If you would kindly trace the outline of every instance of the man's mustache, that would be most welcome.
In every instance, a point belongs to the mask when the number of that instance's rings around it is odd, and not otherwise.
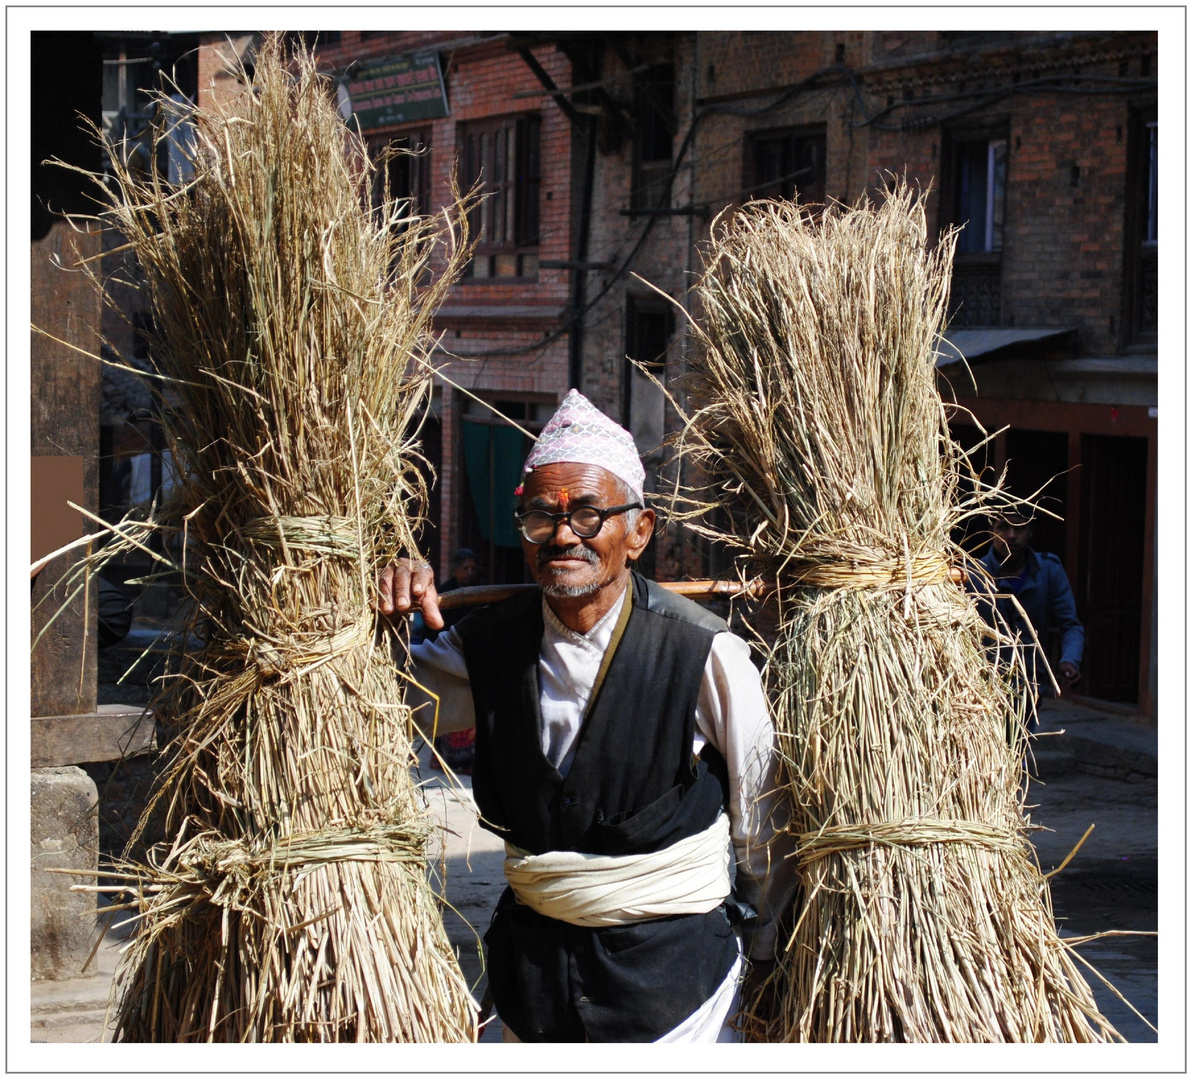
[[[591,564],[599,563],[599,556],[592,550],[582,545],[563,547],[555,545],[548,545],[539,549],[536,557],[536,561],[539,568],[544,568],[548,562],[555,559],[568,558],[581,559]]]

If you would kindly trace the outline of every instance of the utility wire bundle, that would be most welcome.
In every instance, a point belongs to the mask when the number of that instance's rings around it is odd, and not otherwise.
[[[152,352],[159,371],[164,431],[178,474],[170,502],[145,522],[116,525],[110,550],[176,551],[202,648],[184,658],[157,709],[178,732],[155,798],[170,840],[149,850],[148,865],[126,862],[105,877],[130,891],[139,926],[117,972],[117,1038],[126,1041],[475,1041],[477,1011],[446,936],[427,865],[432,824],[413,777],[411,710],[403,703],[401,658],[376,629],[373,602],[377,572],[399,553],[412,552],[426,497],[414,439],[428,396],[431,316],[468,257],[464,199],[438,224],[388,197],[371,208],[372,166],[334,109],[328,84],[307,55],[286,59],[280,35],[266,36],[243,94],[195,114],[194,176],[172,188],[155,167],[140,173],[114,159],[103,219],[122,234],[139,263],[153,318]]]
[[[1021,782],[1028,694],[1021,649],[998,649],[969,595],[950,578],[950,567],[966,560],[950,533],[984,498],[961,495],[962,451],[950,440],[933,368],[947,302],[953,238],[928,251],[923,199],[899,182],[879,206],[827,207],[816,217],[790,203],[752,203],[716,227],[697,294],[699,355],[693,361],[689,417],[680,450],[705,479],[685,516],[707,535],[737,548],[741,573],[770,580],[777,621],[765,669],[791,803],[802,895],[775,974],[771,1012],[758,1003],[748,1026],[752,1038],[770,1041],[1103,1041],[1119,1037],[1097,1008],[1070,948],[1058,937],[1045,881],[1028,842]]]

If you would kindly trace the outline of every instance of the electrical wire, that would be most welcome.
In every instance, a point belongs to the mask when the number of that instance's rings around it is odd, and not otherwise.
[[[895,133],[922,130],[942,124],[1014,95],[1032,93],[1056,93],[1092,96],[1104,96],[1108,94],[1128,94],[1157,88],[1157,80],[1150,78],[1130,78],[1088,75],[1046,77],[989,88],[979,88],[969,91],[893,101],[875,113],[851,122],[854,128],[871,126],[878,130]],[[919,117],[896,124],[882,124],[879,118],[901,109],[919,108],[961,100],[971,101],[968,106],[940,115]],[[857,80],[851,77],[856,98],[863,113],[867,112]],[[1073,84],[1086,83],[1107,84],[1104,88],[1087,88]]]

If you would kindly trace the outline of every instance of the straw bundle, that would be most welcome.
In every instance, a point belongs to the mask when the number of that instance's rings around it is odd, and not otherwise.
[[[1047,886],[1026,840],[1021,773],[1026,699],[1020,653],[1000,660],[970,598],[949,577],[949,565],[964,559],[949,533],[967,511],[957,496],[962,455],[950,440],[934,379],[935,353],[946,305],[953,239],[928,252],[922,199],[899,183],[880,207],[828,208],[815,220],[791,204],[752,203],[716,229],[699,287],[701,355],[694,361],[693,408],[680,448],[708,480],[689,516],[706,534],[738,548],[742,572],[765,575],[775,587],[777,629],[765,670],[785,765],[798,845],[802,903],[775,975],[773,1012],[752,1018],[752,1037],[772,1041],[1100,1041],[1115,1037],[1055,928]],[[695,515],[712,504],[730,509],[727,528],[700,525]]]
[[[430,822],[412,777],[411,712],[402,702],[401,665],[375,629],[371,595],[378,570],[400,552],[412,552],[425,497],[413,434],[429,391],[426,357],[432,313],[467,257],[467,242],[387,201],[380,211],[369,209],[370,170],[332,105],[327,84],[306,56],[287,66],[278,37],[266,38],[247,92],[198,116],[194,179],[181,190],[118,165],[105,214],[136,255],[154,317],[153,354],[162,373],[165,434],[179,474],[171,502],[146,523],[117,526],[115,545],[148,547],[147,533],[162,531],[179,556],[203,648],[186,658],[159,709],[179,730],[157,799],[173,841],[152,851],[147,865],[126,864],[110,876],[133,891],[139,929],[117,972],[118,1038],[127,1041],[474,1041],[476,1010],[448,942],[427,871]],[[437,247],[446,247],[446,268],[431,279],[430,260]]]

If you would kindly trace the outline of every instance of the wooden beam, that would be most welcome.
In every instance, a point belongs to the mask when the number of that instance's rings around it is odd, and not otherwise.
[[[575,127],[582,132],[586,131],[585,122],[580,113],[567,98],[565,94],[557,85],[527,47],[518,48],[518,53],[546,90]]]
[[[970,410],[988,431],[1008,425],[1018,428],[1045,431],[1063,431],[1078,430],[1082,433],[1147,437],[1155,432],[1157,420],[1147,406],[1136,406],[989,398],[958,397],[956,403],[960,408]]]
[[[153,751],[157,748],[155,733],[155,716],[147,707],[123,705],[100,705],[94,713],[33,717],[31,723],[31,768],[49,768],[93,762],[115,761]]]

